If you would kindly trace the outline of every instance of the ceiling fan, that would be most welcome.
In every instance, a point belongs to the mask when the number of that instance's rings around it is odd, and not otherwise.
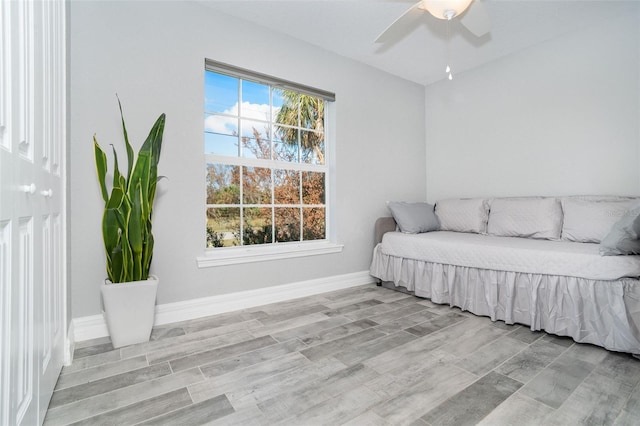
[[[395,39],[404,27],[409,25],[414,21],[421,19],[425,11],[429,13],[436,18],[450,21],[452,18],[458,18],[462,25],[466,27],[475,36],[480,37],[490,32],[490,22],[489,17],[482,3],[478,0],[420,0],[412,6],[385,29],[375,40],[376,43],[383,43]]]

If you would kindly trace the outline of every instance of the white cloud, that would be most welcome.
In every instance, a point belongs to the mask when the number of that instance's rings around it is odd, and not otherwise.
[[[222,113],[230,116],[222,115],[214,115],[208,116],[205,120],[205,131],[207,131],[224,134],[231,134],[238,131],[238,120],[232,116],[238,117],[239,105],[237,102],[236,104]],[[247,102],[242,102],[242,118],[268,121],[270,114],[270,106],[267,104],[255,104]],[[259,126],[255,123],[243,121],[242,134],[251,134],[252,128],[256,127],[259,131],[263,131],[267,124],[259,123]],[[274,114],[278,113],[279,108],[274,108]]]

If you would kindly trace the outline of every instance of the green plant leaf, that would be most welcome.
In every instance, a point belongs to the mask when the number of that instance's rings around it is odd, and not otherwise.
[[[117,153],[114,146],[112,145],[111,145],[113,153],[114,159],[114,164],[113,183],[113,187],[119,187],[120,185],[120,181],[121,175],[119,171],[119,169]]]
[[[142,199],[142,182],[139,180],[135,182],[135,187],[131,195],[131,211],[128,225],[129,237],[133,258],[133,270],[134,280],[146,279],[143,275],[142,258],[143,260],[143,235],[146,231],[146,221],[143,214]],[[141,157],[137,157],[139,162]]]
[[[134,152],[132,147],[129,141],[124,118],[122,107],[119,97],[116,95],[120,112],[121,117],[122,127],[125,144],[127,155],[128,162],[127,173],[127,179],[130,179],[134,161]]]
[[[94,142],[94,151],[95,159],[97,174],[103,198],[106,204],[109,197],[106,185],[107,162],[106,155],[99,145],[96,137],[94,134],[93,138]]]
[[[122,271],[122,263],[123,263],[121,246],[122,222],[119,216],[123,198],[124,196],[120,188],[114,188],[105,208],[103,216],[102,228],[104,245],[107,258],[107,275],[112,282],[119,282]]]

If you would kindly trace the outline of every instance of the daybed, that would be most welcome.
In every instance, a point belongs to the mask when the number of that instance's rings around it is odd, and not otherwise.
[[[380,218],[376,224],[377,241],[370,270],[372,276],[405,288],[417,296],[431,299],[434,303],[447,304],[496,320],[527,325],[533,330],[543,330],[558,335],[572,337],[575,341],[595,344],[611,350],[640,354],[640,245],[637,238],[640,226],[640,203],[636,197],[536,197],[532,198],[458,199],[438,201],[434,207],[427,204],[390,203],[389,207],[395,217]]]

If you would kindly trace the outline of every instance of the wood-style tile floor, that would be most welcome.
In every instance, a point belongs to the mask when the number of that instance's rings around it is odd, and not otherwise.
[[[424,425],[552,425],[591,424],[640,425],[640,362],[627,354],[615,353],[516,325],[512,326],[371,284],[345,290],[155,328],[150,342],[114,350],[107,338],[82,343],[76,346],[73,364],[63,369],[47,413],[45,425],[201,425],[315,425],[392,425],[401,424]]]

